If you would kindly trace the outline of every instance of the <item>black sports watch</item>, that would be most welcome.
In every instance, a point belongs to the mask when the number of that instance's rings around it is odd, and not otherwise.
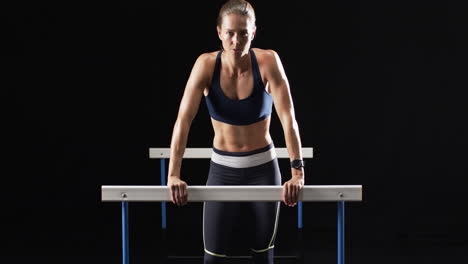
[[[300,159],[295,159],[291,161],[291,167],[297,169],[301,169],[299,168],[304,167],[304,161]]]

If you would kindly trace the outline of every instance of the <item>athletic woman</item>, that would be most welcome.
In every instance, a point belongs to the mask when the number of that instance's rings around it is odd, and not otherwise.
[[[201,54],[196,60],[185,88],[174,127],[171,143],[171,152],[167,183],[171,191],[172,202],[179,206],[187,204],[187,183],[181,179],[181,165],[191,124],[198,111],[200,101],[204,97],[211,119],[215,135],[207,185],[281,185],[281,177],[274,146],[269,131],[273,103],[282,126],[291,163],[291,178],[283,184],[283,202],[289,206],[295,206],[298,201],[298,193],[304,184],[304,176],[299,129],[296,121],[292,99],[287,78],[278,54],[274,51],[250,47],[256,33],[255,14],[252,5],[245,0],[230,0],[223,5],[219,12],[217,27],[218,36],[222,43],[222,50]],[[279,202],[205,202],[203,209],[203,236],[205,252],[204,263],[222,263],[227,256],[234,223],[241,217],[252,219],[247,246],[249,246],[255,263],[273,263],[273,251],[279,216]],[[240,206],[247,206],[250,215],[240,215]]]

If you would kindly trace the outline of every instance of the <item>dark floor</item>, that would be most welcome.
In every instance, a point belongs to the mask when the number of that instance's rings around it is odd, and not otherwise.
[[[119,221],[109,221],[109,216],[104,217],[98,214],[92,217],[83,218],[76,214],[66,215],[67,211],[62,211],[62,217],[69,219],[76,216],[82,223],[77,226],[74,222],[54,228],[41,228],[36,224],[21,225],[21,228],[13,228],[16,223],[12,221],[4,225],[7,236],[3,237],[4,244],[0,247],[0,264],[65,264],[121,264],[121,227]],[[447,229],[443,232],[420,232],[426,227],[395,225],[379,225],[384,221],[367,221],[365,227],[359,225],[358,213],[352,215],[358,208],[349,213],[345,241],[345,263],[360,264],[420,264],[455,264],[468,263],[468,236],[466,230],[458,228]],[[196,218],[188,224],[171,225],[166,235],[169,240],[162,239],[159,225],[154,223],[157,214],[150,208],[138,208],[135,204],[130,236],[130,264],[160,264],[164,246],[168,247],[167,256],[187,256],[202,255],[203,245],[200,229],[192,226],[200,226],[201,219]],[[335,223],[334,206],[329,206],[330,212],[321,213],[320,217],[310,218],[302,233],[297,232],[294,219],[282,218],[282,225],[278,232],[275,244],[275,256],[294,255],[301,244],[304,248],[304,263],[313,263],[328,264],[337,263],[336,238],[336,227],[332,225],[328,226],[322,223]],[[243,248],[245,240],[238,239],[232,255],[245,255],[249,252]],[[166,264],[202,263],[201,258],[193,260],[167,260]],[[118,205],[110,209],[105,208],[100,210],[113,210],[113,218],[118,217]],[[231,260],[226,264],[250,263],[245,260]],[[294,263],[294,261],[277,259],[276,264]],[[91,226],[98,227],[98,231],[87,228]],[[8,239],[8,230],[14,235]],[[189,206],[185,211],[192,213]],[[299,244],[300,237],[305,239]],[[183,220],[188,218],[178,217]]]
[[[431,255],[415,256],[373,255],[347,256],[345,263],[363,264],[374,263],[385,264],[428,263],[432,264],[463,263],[468,263],[468,256],[458,256],[449,254],[434,256]],[[52,257],[46,257],[42,256],[38,257],[30,256],[31,257],[14,256],[0,257],[0,263],[19,264],[42,263],[46,264],[53,263],[82,264],[84,263],[89,264],[107,264],[120,264],[122,262],[120,257],[92,256],[88,256]],[[307,258],[306,263],[313,263],[328,264],[337,263],[335,256],[314,256]],[[131,263],[143,264],[150,263],[154,264],[159,263],[155,257],[139,257],[137,258],[132,258]],[[201,259],[188,261],[188,260],[166,262],[181,264],[202,263]],[[294,261],[276,260],[275,264],[288,264],[295,263]],[[230,261],[226,264],[250,263],[249,261]]]
[[[402,250],[393,250],[361,248],[350,248],[346,254],[345,263],[364,264],[372,263],[387,264],[411,264],[424,263],[435,264],[468,263],[468,247],[465,245],[455,245],[450,247],[415,248],[409,252],[402,252]],[[122,263],[121,257],[117,255],[121,253],[116,251],[116,256],[53,256],[53,252],[46,252],[52,255],[30,256],[1,256],[0,263],[17,264],[26,264],[39,263],[50,264],[55,263],[78,264],[113,264]],[[322,250],[320,252],[306,251],[305,259],[304,263],[313,263],[328,264],[337,263],[336,252],[330,249]],[[152,264],[161,263],[159,257],[154,255],[140,255],[132,254],[130,263],[141,264]],[[165,262],[168,264],[173,263],[181,264],[202,263],[201,258],[192,260],[172,260]],[[238,260],[232,259],[227,264],[250,263],[248,260]],[[278,264],[295,263],[294,261],[277,259],[274,263]]]

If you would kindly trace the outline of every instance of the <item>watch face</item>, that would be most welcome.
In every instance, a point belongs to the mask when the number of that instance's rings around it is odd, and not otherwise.
[[[302,166],[302,161],[300,160],[293,160],[292,163],[292,167],[295,168],[301,168]]]

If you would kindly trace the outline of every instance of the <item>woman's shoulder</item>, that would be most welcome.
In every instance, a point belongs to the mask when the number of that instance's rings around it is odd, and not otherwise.
[[[258,63],[263,64],[269,64],[274,62],[278,56],[278,54],[275,50],[271,49],[264,49],[256,48],[252,48],[252,49],[254,52],[257,59]]]
[[[193,71],[195,71],[197,75],[201,75],[205,77],[209,77],[214,69],[216,60],[217,51],[213,52],[209,52],[200,54],[195,61],[193,68]]]
[[[216,62],[216,58],[217,54],[220,51],[213,51],[215,52],[210,52],[202,53],[198,56],[194,64],[191,75],[193,76],[193,78],[199,79],[201,83],[204,83],[210,86]]]
[[[277,52],[275,50],[271,49],[270,49],[252,48],[252,49],[257,57],[269,57],[277,55]]]
[[[216,61],[217,53],[220,51],[215,51],[213,52],[208,52],[200,54],[196,60],[195,65],[196,66],[197,66],[204,70],[202,71],[205,73],[209,73],[214,70],[215,65]]]
[[[205,64],[213,64],[216,62],[216,58],[219,51],[215,51],[211,52],[208,52],[200,54],[197,59],[197,62]]]
[[[266,49],[252,48],[256,56],[259,69],[260,69],[261,75],[266,77],[267,79],[281,71],[282,65],[281,67],[281,62],[278,54],[275,50],[271,49]]]

